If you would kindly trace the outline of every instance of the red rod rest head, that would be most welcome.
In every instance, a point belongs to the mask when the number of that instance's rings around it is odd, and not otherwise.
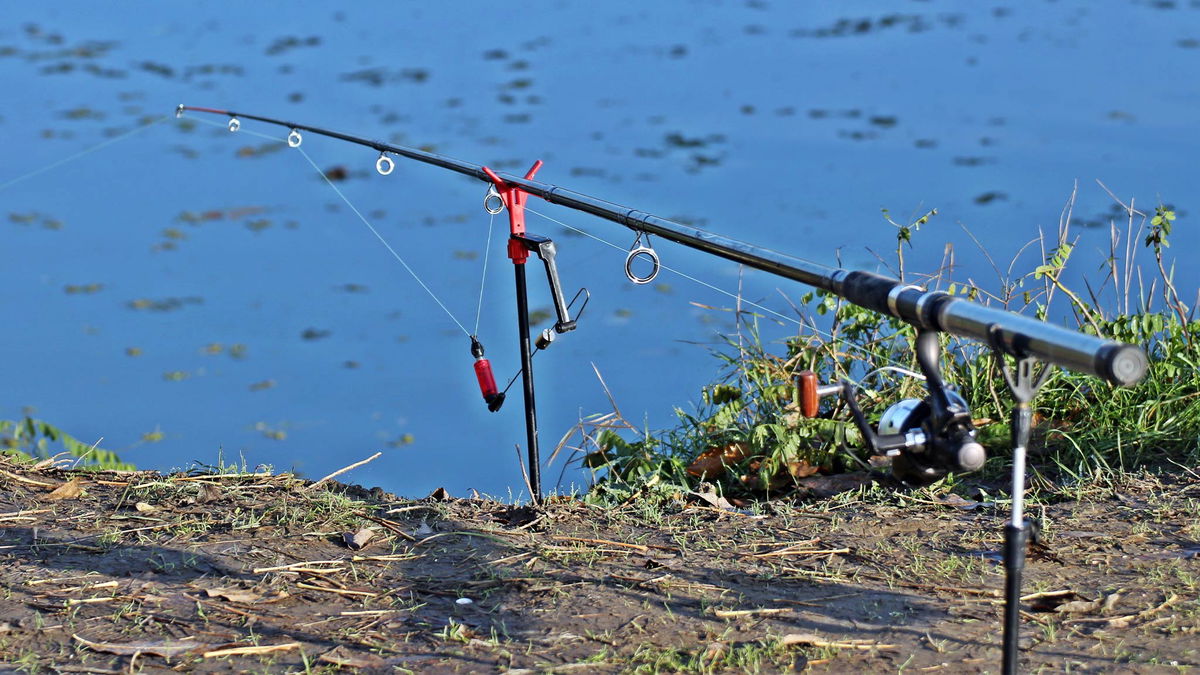
[[[529,194],[518,187],[510,185],[489,168],[484,166],[482,170],[495,187],[509,213],[510,227],[510,235],[514,237],[524,235],[526,231],[524,206]],[[509,257],[516,264],[524,264],[528,257],[528,251],[520,243],[510,239],[508,250]],[[537,160],[526,173],[524,178],[531,181],[543,165],[542,160]]]

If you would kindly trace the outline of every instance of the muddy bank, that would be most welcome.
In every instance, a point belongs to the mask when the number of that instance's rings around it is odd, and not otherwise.
[[[534,510],[483,499],[408,499],[333,483],[316,486],[288,475],[76,474],[2,462],[0,478],[0,669],[39,672],[220,671],[507,672],[998,672],[1003,573],[997,557],[1004,510],[962,498],[874,489],[818,501],[766,504],[759,513],[723,511],[685,500],[603,509],[566,498]],[[1059,671],[1170,672],[1200,663],[1200,481],[1178,476],[1133,478],[1118,486],[1093,487],[1033,510],[1046,522],[1044,544],[1033,548],[1026,574],[1023,668]]]

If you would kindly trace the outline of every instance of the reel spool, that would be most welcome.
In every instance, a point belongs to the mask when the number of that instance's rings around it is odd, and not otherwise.
[[[942,478],[951,471],[966,472],[979,470],[986,459],[985,449],[976,440],[974,427],[961,428],[951,431],[947,438],[937,439],[932,443],[928,442],[929,435],[924,429],[931,418],[932,407],[928,399],[904,399],[890,406],[881,416],[878,425],[878,437],[914,435],[924,437],[924,441],[917,446],[887,453],[892,456],[892,472],[894,477],[910,486],[928,485]],[[966,400],[954,390],[946,389],[945,394],[951,406],[962,411],[968,411]]]

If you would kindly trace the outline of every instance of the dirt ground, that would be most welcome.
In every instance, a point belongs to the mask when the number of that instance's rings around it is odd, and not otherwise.
[[[999,672],[1003,575],[998,554],[1005,509],[953,495],[865,487],[824,499],[772,503],[747,511],[727,511],[690,498],[655,504],[641,499],[607,510],[564,498],[537,509],[437,494],[416,501],[332,482],[316,486],[288,475],[238,474],[73,473],[0,462],[0,671],[86,673],[145,672],[419,672],[600,673],[633,672]],[[1200,666],[1200,480],[1181,471],[1169,478],[1144,476],[1080,491],[1032,510],[1045,521],[1043,543],[1032,548],[1024,588],[1021,668],[1037,672],[1179,672]]]

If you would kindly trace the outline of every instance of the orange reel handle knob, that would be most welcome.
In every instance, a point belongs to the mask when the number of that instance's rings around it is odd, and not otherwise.
[[[818,379],[816,373],[810,370],[800,372],[796,376],[799,392],[800,413],[807,418],[814,418],[818,414],[819,406]]]

